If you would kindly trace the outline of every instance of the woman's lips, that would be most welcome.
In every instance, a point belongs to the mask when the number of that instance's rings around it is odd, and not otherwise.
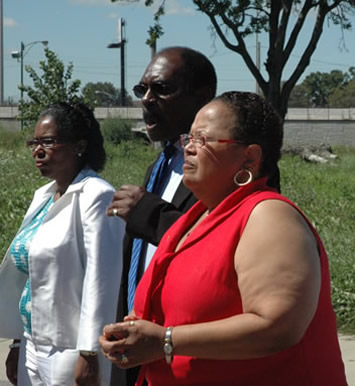
[[[185,159],[185,163],[183,165],[183,171],[185,171],[186,169],[186,171],[190,170],[195,169],[195,166],[190,162],[186,160]]]
[[[38,168],[42,168],[45,164],[44,162],[40,160],[36,160],[35,163],[36,167]]]

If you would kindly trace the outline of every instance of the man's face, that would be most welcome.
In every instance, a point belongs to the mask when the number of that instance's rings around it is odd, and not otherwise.
[[[172,50],[157,55],[149,65],[144,74],[139,85],[142,91],[143,116],[149,137],[154,141],[173,141],[177,140],[180,134],[189,132],[193,120],[196,113],[202,105],[201,98],[197,98],[194,90],[189,89],[188,85],[184,76],[184,64],[179,52]]]

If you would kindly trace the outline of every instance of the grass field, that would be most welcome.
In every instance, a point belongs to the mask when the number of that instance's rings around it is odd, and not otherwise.
[[[299,205],[318,231],[328,253],[332,283],[332,298],[334,307],[336,311],[339,325],[344,332],[355,332],[355,148],[335,148],[333,152],[339,156],[337,160],[327,164],[313,164],[307,163],[298,157],[284,155],[280,163],[282,193]]]
[[[338,158],[330,163],[321,165],[307,163],[296,156],[285,155],[280,162],[282,193],[299,205],[318,230],[328,252],[332,279],[332,297],[340,331],[355,333],[355,148],[335,148],[334,151]],[[0,188],[0,261],[16,232],[29,205],[35,189],[47,182],[34,167],[30,152],[23,146],[24,134],[11,134],[0,130]],[[124,142],[117,146],[111,144],[107,144],[108,161],[102,176],[117,188],[124,183],[141,183],[147,165],[154,160],[157,152],[150,147],[137,142]]]

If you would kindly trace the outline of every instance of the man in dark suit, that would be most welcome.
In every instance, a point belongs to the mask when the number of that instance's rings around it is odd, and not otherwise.
[[[188,133],[191,125],[198,110],[215,96],[217,79],[213,65],[204,55],[191,49],[183,47],[170,47],[161,51],[155,56],[146,69],[140,82],[133,89],[137,97],[141,98],[143,109],[143,117],[146,124],[147,132],[151,140],[163,142],[167,144],[164,151],[169,147],[173,149],[168,162],[168,166],[158,188],[148,189],[155,163],[149,167],[144,182],[144,186],[124,185],[115,193],[112,204],[107,211],[108,215],[118,215],[126,221],[126,236],[124,248],[124,265],[121,286],[119,308],[117,320],[120,321],[130,310],[132,304],[127,304],[127,300],[130,296],[128,289],[132,287],[128,282],[132,277],[132,244],[135,251],[134,240],[138,238],[143,240],[139,255],[138,272],[135,276],[135,286],[148,265],[160,240],[167,229],[185,212],[197,201],[192,194],[182,183],[183,152],[179,145],[179,136],[184,133]],[[114,365],[113,370],[111,385],[123,385],[121,374]],[[129,370],[126,385],[134,384],[136,375]]]

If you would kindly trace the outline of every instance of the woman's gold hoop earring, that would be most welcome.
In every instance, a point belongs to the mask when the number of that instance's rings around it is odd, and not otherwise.
[[[235,174],[234,179],[234,183],[239,187],[244,186],[250,183],[253,179],[253,175],[251,171],[247,169],[241,169]],[[248,178],[241,181],[240,181],[237,179],[243,175],[241,174],[246,174],[246,173],[248,174]]]

